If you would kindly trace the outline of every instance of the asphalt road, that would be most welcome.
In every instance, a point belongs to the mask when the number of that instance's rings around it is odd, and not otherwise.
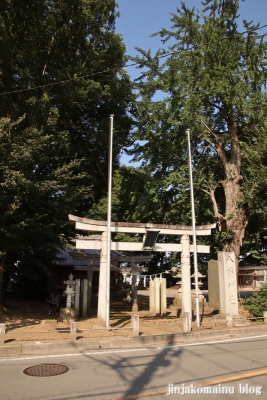
[[[260,336],[251,338],[235,339],[152,348],[104,350],[92,351],[82,354],[58,355],[0,359],[0,400],[34,400],[115,399],[115,400],[149,398],[157,400],[167,398],[205,399],[210,398],[226,399],[233,398],[237,400],[254,398],[261,394],[263,399],[267,399],[267,336]],[[27,368],[42,364],[57,364],[69,367],[68,372],[55,376],[38,377],[26,375],[23,371]],[[43,365],[46,370],[50,369]]]

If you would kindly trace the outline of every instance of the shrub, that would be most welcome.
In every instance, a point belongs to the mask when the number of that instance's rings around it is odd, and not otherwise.
[[[245,301],[244,305],[244,309],[248,310],[253,317],[263,317],[264,313],[264,311],[267,311],[267,284],[263,284],[259,292],[255,293],[249,298]]]

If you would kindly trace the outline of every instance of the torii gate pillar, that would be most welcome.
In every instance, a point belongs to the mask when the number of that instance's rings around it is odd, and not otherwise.
[[[106,320],[107,314],[106,316],[107,310],[106,303],[108,299],[107,298],[107,267],[108,269],[107,260],[107,231],[102,232],[101,253],[100,258],[99,281],[98,303],[98,307],[97,316],[98,320],[101,325],[105,326]]]
[[[137,292],[137,288],[136,284],[137,280],[136,273],[137,269],[136,266],[135,261],[131,261],[131,270],[133,273],[131,288],[132,296],[132,312],[138,312],[138,305]]]

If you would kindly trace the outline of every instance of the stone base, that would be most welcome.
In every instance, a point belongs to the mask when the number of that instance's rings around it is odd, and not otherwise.
[[[237,317],[233,317],[233,323],[234,327],[238,327],[249,326],[250,324],[250,322],[245,318],[247,317],[241,316],[235,316]]]
[[[217,314],[212,317],[212,324],[214,327],[217,326],[223,326],[225,327],[227,323],[227,321],[226,316],[220,315],[222,314]]]
[[[62,322],[73,322],[78,320],[78,310],[74,309],[65,308],[61,308],[60,310],[59,321]]]
[[[201,310],[207,309],[209,306],[206,300],[206,299],[202,293],[200,289],[199,290],[198,297],[199,309],[201,313],[203,311]],[[194,288],[191,292],[191,297],[192,309],[195,310],[196,308],[196,292]]]
[[[202,314],[203,314],[203,312],[208,310],[210,308],[208,303],[207,303],[205,299],[203,300],[205,301],[199,301],[199,313]],[[194,302],[192,302],[192,310],[196,311],[196,303]]]
[[[182,293],[180,288],[177,292],[173,301],[173,306],[177,308],[182,308]]]
[[[127,298],[126,296],[123,300],[123,302],[131,303],[132,301],[132,299],[130,295],[131,294],[127,294]]]
[[[221,325],[226,326],[229,328],[234,327],[238,327],[249,326],[250,324],[246,317],[237,315],[238,316],[227,316],[220,314],[219,314],[212,317],[212,325],[215,326],[219,326]]]

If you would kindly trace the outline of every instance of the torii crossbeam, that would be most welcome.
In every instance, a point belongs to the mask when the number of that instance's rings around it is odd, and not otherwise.
[[[141,223],[111,222],[111,232],[133,233],[144,234],[143,243],[123,242],[111,242],[111,250],[122,251],[145,251],[144,245],[146,234],[150,231],[156,231],[161,235],[166,235],[181,236],[180,244],[172,243],[155,243],[148,249],[158,252],[181,252],[182,289],[183,309],[183,313],[187,313],[192,316],[191,293],[190,264],[190,252],[193,252],[193,247],[189,242],[189,236],[193,235],[193,226],[170,225],[164,224]],[[107,237],[107,221],[101,221],[83,218],[71,215],[69,215],[69,220],[75,223],[75,229],[78,230],[98,232],[102,232],[102,241],[96,241],[88,239],[76,239],[76,249],[84,249],[101,250],[100,263],[99,290],[98,297],[98,318],[102,324],[106,321],[106,298],[107,284],[106,279],[107,267],[106,243]],[[215,229],[216,223],[202,226],[196,226],[196,236],[202,236],[211,235],[211,229]],[[210,253],[209,246],[197,245],[197,253]],[[189,328],[191,331],[191,321]]]

